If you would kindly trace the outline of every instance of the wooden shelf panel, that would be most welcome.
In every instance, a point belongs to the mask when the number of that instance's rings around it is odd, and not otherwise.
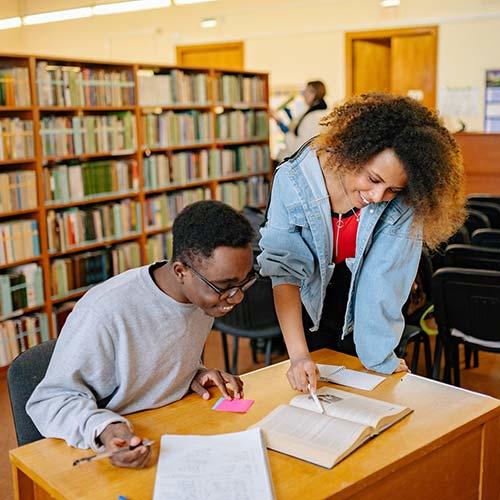
[[[266,144],[269,142],[267,138],[255,137],[257,138],[250,138],[238,140],[230,140],[216,139],[215,144],[218,146],[230,146],[258,144]]]
[[[28,209],[25,209],[8,212],[0,212],[0,219],[2,219],[20,216],[29,214],[38,213],[38,208],[32,208]]]
[[[10,263],[4,264],[0,264],[0,270],[2,270],[27,264],[37,262],[38,262],[43,258],[40,256],[35,256],[30,258],[29,258],[12,262]]]
[[[147,156],[152,153],[159,153],[171,151],[175,151],[195,149],[210,149],[214,144],[214,142],[205,142],[201,143],[197,143],[181,145],[170,146],[154,147],[150,148],[146,146],[143,150],[143,153]]]
[[[33,106],[0,106],[0,113],[3,112],[22,112],[31,111],[33,110]]]
[[[160,228],[147,228],[145,232],[147,236],[151,236],[162,233],[171,231],[172,229],[172,225],[171,225]]]
[[[66,202],[45,202],[45,206],[46,210],[53,209],[53,210],[73,207],[82,205],[97,204],[128,198],[134,198],[140,195],[138,191],[128,191],[130,192],[125,192],[113,194],[106,193],[101,196],[95,195],[94,197]]]
[[[15,318],[23,315],[28,314],[39,311],[40,310],[44,308],[44,304],[40,304],[35,306],[23,308],[4,315],[0,315],[0,322]]]
[[[27,163],[34,163],[36,162],[36,158],[24,158],[20,159],[2,160],[0,160],[0,167],[4,166],[17,165]]]
[[[52,296],[50,299],[53,305],[76,299],[80,298],[82,296],[96,284],[92,284],[77,290],[70,291],[67,295],[61,296]]]
[[[89,242],[85,244],[68,248],[63,251],[53,252],[49,251],[49,257],[52,258],[62,257],[83,251],[87,251],[103,247],[109,246],[134,240],[140,237],[142,233],[134,233],[118,238],[107,239],[93,242]]]
[[[161,105],[156,106],[154,105],[142,105],[140,106],[142,114],[148,114],[152,113],[157,114],[157,110],[166,111],[175,111],[198,110],[210,110],[213,105],[209,103],[208,104],[196,103],[191,104],[183,104]]]
[[[83,160],[92,159],[96,159],[108,157],[127,156],[135,155],[137,152],[137,150],[123,150],[119,151],[107,152],[92,153],[80,154],[66,155],[62,155],[42,156],[42,163],[54,162],[54,163],[68,160],[77,159]]]
[[[101,111],[118,111],[116,112],[125,111],[134,111],[137,107],[134,105],[127,105],[125,106],[42,106],[38,108],[40,112],[46,113],[47,112],[54,112],[58,113],[63,112],[72,112]]]
[[[239,102],[229,103],[217,102],[219,103],[214,103],[213,107],[219,107],[225,110],[267,110],[268,106],[267,103],[253,103]]]

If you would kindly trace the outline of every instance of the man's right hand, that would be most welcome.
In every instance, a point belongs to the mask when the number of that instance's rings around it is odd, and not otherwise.
[[[287,377],[292,388],[300,391],[306,393],[308,392],[308,383],[310,384],[310,388],[314,393],[316,391],[319,372],[315,362],[311,358],[310,356],[306,356],[291,360],[290,367],[287,372]]]
[[[127,425],[122,422],[116,422],[108,425],[98,437],[108,452],[114,452],[131,446],[135,446],[141,443],[142,439],[132,433]],[[119,467],[137,468],[141,468],[146,465],[151,453],[151,447],[147,446],[139,446],[132,450],[124,451],[110,458],[112,464]]]

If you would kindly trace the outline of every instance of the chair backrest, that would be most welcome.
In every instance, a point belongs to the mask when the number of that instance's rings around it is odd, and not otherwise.
[[[471,244],[476,246],[480,246],[500,249],[500,229],[477,229],[472,235],[471,240]]]
[[[44,377],[51,359],[56,342],[55,340],[50,340],[32,347],[15,358],[8,369],[7,378],[12,410],[18,445],[20,446],[43,438],[29,416],[26,412],[26,404],[34,390]]]
[[[474,201],[469,201],[467,206],[471,209],[478,211],[482,213],[487,216],[491,227],[495,229],[500,229],[500,206],[495,203],[491,203]]]
[[[450,267],[455,267],[477,269],[486,269],[500,271],[500,249],[496,249],[469,245],[451,245],[446,248],[445,255],[445,266]]]
[[[494,203],[500,206],[500,196],[486,193],[472,193],[474,194],[469,194],[467,197],[468,201],[473,202],[479,202]]]
[[[468,215],[464,225],[467,228],[469,235],[472,235],[475,230],[483,228],[490,228],[491,226],[488,217],[481,212],[473,209],[468,208]]]
[[[275,312],[273,299],[272,286],[270,278],[264,277],[259,277],[254,285],[246,291],[243,301],[238,305],[228,314],[215,320],[214,324],[214,328],[228,334],[232,335],[257,338],[259,337],[276,336],[280,334],[279,323]]]
[[[451,329],[455,328],[467,335],[486,341],[500,341],[500,271],[450,268],[446,267],[437,271],[433,277],[433,298],[435,309],[435,317],[439,328],[440,334],[449,335]]]
[[[430,253],[430,257],[432,265],[432,269],[436,270],[444,266],[444,256],[445,250],[448,245],[455,244],[469,244],[471,243],[468,229],[463,224],[456,233],[449,238],[447,242],[440,244],[439,247]],[[432,278],[432,272],[431,275]]]

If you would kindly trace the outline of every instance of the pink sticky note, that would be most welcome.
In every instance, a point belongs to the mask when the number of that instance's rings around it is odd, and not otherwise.
[[[235,412],[246,413],[253,404],[255,400],[240,399],[236,399],[230,400],[224,399],[221,401],[216,403],[213,408],[214,410],[218,411]]]

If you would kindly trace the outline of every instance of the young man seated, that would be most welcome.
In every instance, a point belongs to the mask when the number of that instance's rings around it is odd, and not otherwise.
[[[27,404],[27,412],[43,436],[65,439],[69,445],[101,451],[114,451],[127,446],[141,444],[141,438],[134,435],[131,425],[122,415],[169,404],[182,398],[191,389],[206,400],[211,396],[205,388],[215,384],[226,398],[243,398],[243,384],[239,378],[218,370],[205,368],[201,363],[202,350],[215,318],[227,314],[243,299],[244,293],[255,281],[251,243],[254,232],[247,220],[229,206],[217,201],[202,201],[188,206],[178,215],[173,226],[173,258],[169,263],[165,261],[127,271],[91,289],[79,301],[69,316],[59,337],[46,376],[34,391]],[[117,466],[142,467],[147,463],[151,448],[142,446],[118,454],[110,460]]]

